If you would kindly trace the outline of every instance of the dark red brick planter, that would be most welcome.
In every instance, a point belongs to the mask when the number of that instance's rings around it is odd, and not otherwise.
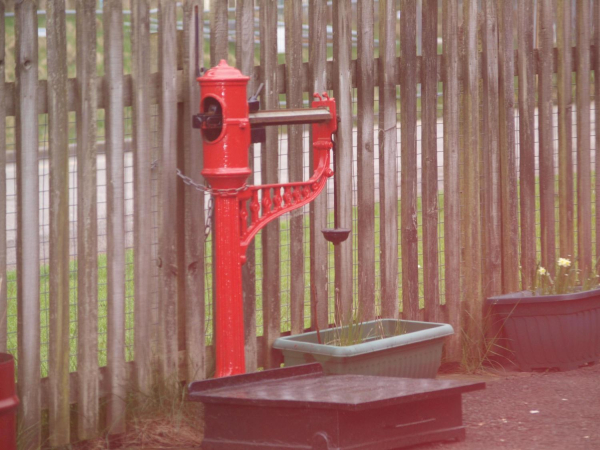
[[[559,295],[534,296],[528,291],[521,292],[488,298],[487,301],[492,313],[494,322],[502,326],[500,346],[507,346],[513,354],[521,370],[547,369],[572,370],[584,365],[600,361],[600,289]]]

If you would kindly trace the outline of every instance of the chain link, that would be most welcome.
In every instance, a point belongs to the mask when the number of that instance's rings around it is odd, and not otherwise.
[[[233,196],[247,189],[247,184],[238,188],[224,189],[214,189],[205,185],[197,183],[192,179],[181,172],[180,169],[176,169],[177,176],[179,176],[185,184],[192,187],[201,192],[210,194],[210,197],[208,205],[207,217],[205,223],[205,228],[204,232],[205,236],[205,241],[207,240],[211,230],[211,226],[214,207],[214,195],[229,196]]]

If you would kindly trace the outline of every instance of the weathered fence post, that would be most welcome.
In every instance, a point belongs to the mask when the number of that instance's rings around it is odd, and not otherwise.
[[[532,2],[518,2],[517,18],[518,22],[518,53],[519,103],[519,135],[520,159],[519,163],[520,211],[521,243],[521,280],[523,290],[532,287],[536,266],[535,183],[535,87],[534,50],[533,46],[534,38],[534,19],[535,12]]]
[[[443,18],[444,66],[445,70],[443,75],[444,97],[443,111],[444,119],[444,259],[445,281],[445,296],[447,319],[455,330],[460,330],[460,308],[461,300],[460,277],[461,270],[460,257],[461,242],[460,221],[459,161],[459,65],[458,42],[458,0],[446,0],[443,4]],[[460,361],[462,356],[461,333],[455,333],[449,340],[447,348],[447,358],[451,361]]]
[[[479,88],[478,37],[478,0],[463,0],[463,7],[463,86],[462,121],[463,145],[463,191],[461,208],[463,233],[464,240],[462,244],[463,251],[464,285],[463,289],[465,313],[460,332],[466,333],[469,339],[466,357],[472,359],[479,358],[483,338],[479,325],[482,319],[482,266],[480,186],[480,165]]]
[[[280,222],[278,218],[266,226],[261,232],[262,244],[263,270],[262,293],[265,361],[264,368],[271,368],[280,366],[271,344],[280,336],[281,309],[280,304],[280,257],[279,253],[280,237]],[[279,102],[277,90],[277,2],[273,0],[262,0],[260,4],[261,68],[261,80],[264,84],[261,105],[261,109],[277,109]],[[261,183],[277,183],[279,176],[278,130],[274,127],[266,127],[266,142],[261,145],[261,170],[262,174]]]
[[[76,107],[77,123],[77,214],[78,257],[77,262],[78,284],[78,351],[77,368],[79,384],[78,409],[78,437],[83,440],[93,438],[98,433],[99,419],[98,327],[98,253],[96,148],[97,114],[96,65],[96,0],[77,0],[77,69],[78,99]]]
[[[516,292],[519,288],[519,249],[518,198],[515,141],[515,124],[514,107],[515,99],[514,78],[515,72],[513,26],[513,18],[515,11],[515,5],[513,1],[499,1],[498,6],[498,35],[499,93],[499,138],[501,198],[502,246],[501,254],[502,272],[502,292]]]
[[[303,103],[302,80],[302,23],[300,19],[302,12],[302,0],[287,0],[284,7],[285,18],[286,80],[286,102],[288,108],[301,108]],[[289,230],[290,252],[289,264],[291,268],[290,275],[290,318],[292,335],[302,333],[304,329],[304,295],[305,291],[304,274],[304,218],[303,214],[291,214]],[[287,126],[288,134],[288,164],[290,181],[303,181],[303,125]]]
[[[421,130],[422,142],[422,195],[423,251],[423,269],[424,317],[427,321],[438,322],[442,321],[440,313],[439,263],[438,226],[439,221],[438,192],[437,116],[438,98],[438,75],[437,50],[438,20],[439,6],[437,0],[425,0],[423,4],[423,31],[421,76],[422,90],[422,126]]]
[[[125,258],[124,152],[123,55],[123,6],[120,0],[106,0],[104,4],[103,18],[105,82],[106,92],[105,124],[106,132],[107,209],[107,367],[109,375],[109,398],[107,422],[110,434],[120,434],[126,431],[125,422],[126,392],[125,341]]]
[[[416,2],[412,0],[401,0],[400,36],[401,54],[400,77],[401,99],[401,233],[402,271],[402,318],[410,320],[417,320],[419,311],[418,229],[417,218],[417,146],[416,125],[417,103],[416,12]]]
[[[184,189],[184,258],[185,294],[184,298],[185,322],[186,380],[191,381],[205,378],[205,276],[205,258],[204,217],[204,194],[187,185]],[[196,25],[195,13],[198,12],[198,25],[202,27],[203,3],[198,0],[186,0],[184,4],[183,73],[183,129],[183,169],[186,174],[197,181],[201,181],[202,157],[201,159],[202,141],[200,132],[192,127],[191,116],[196,114],[199,106],[200,93],[197,79],[197,62],[201,64],[203,57],[203,48],[202,31],[198,31],[200,40],[198,49],[196,49]]]
[[[553,61],[552,62],[553,35],[552,12],[553,4],[552,0],[538,0],[540,19],[540,32],[538,90],[539,128],[539,173],[541,250],[542,265],[553,275],[555,271],[555,207],[554,203],[555,189],[552,117],[553,110],[552,93]]]
[[[38,79],[37,10],[35,0],[24,0],[15,5],[16,46],[16,93],[15,104],[16,128],[15,132],[16,142],[17,197],[17,288],[19,361],[18,362],[18,395],[21,401],[19,421],[23,429],[28,431],[24,436],[23,448],[32,449],[40,446],[41,419],[40,398],[40,280],[39,253],[39,211],[37,91]]]
[[[328,305],[328,244],[322,236],[321,230],[327,226],[327,195],[320,195],[310,205],[310,216],[311,282],[311,304],[312,318],[311,323],[312,327],[325,327],[329,324]],[[320,92],[327,90],[327,37],[326,33],[327,17],[327,3],[319,0],[309,0],[309,93]],[[314,170],[313,161],[310,157],[311,174]]]
[[[572,35],[571,29],[572,21],[572,0],[558,0],[557,9],[557,42],[558,58],[557,81],[558,111],[558,142],[559,210],[560,256],[567,258],[574,257],[574,204],[573,181],[572,130]]]
[[[352,45],[351,36],[352,8],[349,0],[337,0],[333,5],[333,87],[340,121],[337,134],[336,149],[334,153],[335,163],[335,182],[337,187],[335,191],[338,219],[340,223],[335,226],[352,228],[352,166],[353,152],[352,129],[353,125],[352,116],[352,80],[351,67]],[[346,324],[352,317],[353,293],[353,278],[352,269],[353,265],[352,244],[355,238],[354,237],[335,246],[335,296],[336,318]]]
[[[359,312],[361,319],[365,321],[373,320],[376,316],[375,305],[375,195],[374,168],[374,90],[375,86],[374,33],[374,2],[370,1],[358,2],[357,14],[358,18],[357,67],[358,122],[357,137],[357,188],[358,242],[357,246],[358,258],[358,290]]]
[[[5,243],[7,238],[6,225],[6,214],[7,210],[6,193],[6,109],[7,105],[6,98],[5,70],[6,66],[5,61],[6,54],[5,47],[6,43],[5,36],[6,29],[4,20],[0,22],[0,242]],[[7,283],[6,275],[7,263],[7,252],[6,245],[0,245],[0,278],[3,280],[0,284],[0,352],[6,352],[7,348],[8,314]],[[4,17],[5,11],[5,6],[3,2],[0,2],[0,17]]]
[[[50,228],[49,249],[50,255],[49,276],[50,298],[50,335],[48,365],[48,375],[50,388],[49,403],[50,444],[56,447],[70,444],[69,361],[70,318],[69,313],[70,283],[69,226],[69,132],[67,96],[68,69],[67,64],[67,40],[65,6],[64,0],[48,1],[47,22],[48,90],[48,129],[50,161]]]
[[[590,23],[591,13],[589,0],[577,0],[577,92],[576,96],[577,104],[577,226],[578,248],[578,268],[581,272],[580,280],[587,280],[590,275],[592,268],[592,220],[591,209],[592,205],[591,196],[591,151],[590,146],[591,138],[590,115]]]
[[[178,374],[178,329],[177,316],[178,296],[177,275],[178,271],[176,214],[177,206],[177,180],[176,176],[177,154],[177,109],[176,78],[177,74],[176,57],[176,4],[168,0],[160,0],[159,7],[159,75],[160,79],[159,96],[159,146],[160,150],[158,191],[159,195],[159,316],[159,349],[158,353],[163,379],[176,382]]]
[[[255,243],[253,239],[246,252],[246,262],[242,267],[242,275],[244,306],[245,353],[246,372],[248,373],[256,371],[257,365],[256,315],[256,260]],[[236,66],[244,75],[252,77],[248,83],[248,97],[254,93],[257,85],[254,73],[254,0],[237,0],[236,5]],[[248,166],[252,172],[246,182],[250,185],[254,184],[254,172],[255,168],[254,159],[254,145],[250,145]]]
[[[396,101],[397,66],[395,45],[396,39],[396,13],[395,0],[379,0],[379,77],[379,130],[378,134],[379,156],[379,164],[380,244],[381,290],[381,316],[385,318],[398,318],[398,198],[396,153],[397,109]]]

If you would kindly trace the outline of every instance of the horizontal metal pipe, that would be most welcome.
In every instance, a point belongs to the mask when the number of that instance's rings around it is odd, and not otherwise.
[[[261,126],[274,125],[307,124],[328,121],[332,118],[328,109],[324,108],[304,108],[301,109],[264,110],[249,114],[249,120],[251,125],[257,125]]]

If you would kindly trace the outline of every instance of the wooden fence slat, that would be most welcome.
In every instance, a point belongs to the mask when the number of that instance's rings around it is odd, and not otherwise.
[[[501,197],[502,247],[501,259],[502,263],[502,292],[515,292],[519,290],[519,247],[518,200],[515,143],[515,128],[514,105],[515,100],[514,81],[515,66],[514,57],[513,17],[515,10],[514,1],[504,1],[498,3],[498,31],[499,35],[498,44],[499,90],[499,137]]]
[[[54,447],[70,444],[69,377],[69,352],[70,326],[69,307],[70,285],[69,222],[69,129],[67,107],[67,43],[65,5],[65,0],[48,1],[47,19],[48,107],[48,129],[50,161],[50,231],[49,244],[50,262],[49,266],[50,328],[48,374],[50,387],[49,410],[50,445]]]
[[[7,287],[6,272],[7,266],[6,237],[6,214],[7,208],[6,195],[6,110],[5,57],[5,21],[1,21],[0,26],[0,245],[0,276],[1,280],[0,287],[0,352],[7,352],[8,305],[7,300]],[[0,17],[4,17],[5,9],[3,1],[0,5]]]
[[[320,231],[327,227],[327,196],[324,192],[310,204],[310,219],[311,285],[311,328],[326,328],[328,324],[328,275],[327,271],[328,265],[328,245]],[[321,93],[325,91],[327,86],[327,75],[326,71],[327,63],[327,37],[326,33],[327,19],[327,4],[319,0],[309,0],[309,77],[310,83],[309,96],[312,101],[312,94],[316,92]],[[310,166],[311,174],[314,170],[313,158],[310,158]]]
[[[444,129],[444,259],[445,283],[445,302],[448,322],[452,325],[455,330],[460,330],[460,302],[461,298],[460,281],[460,253],[461,249],[460,234],[459,149],[459,79],[458,36],[458,0],[446,0],[443,4],[442,15],[443,19],[444,65],[443,85],[444,93],[443,111]],[[461,360],[462,353],[460,333],[455,333],[448,341],[446,352],[448,360],[456,362]]]
[[[107,189],[107,364],[110,382],[110,392],[108,400],[107,423],[110,434],[119,434],[125,432],[126,383],[125,356],[125,265],[124,146],[123,66],[123,6],[120,0],[105,0],[103,14],[104,36],[104,61],[107,102],[105,113]]]
[[[41,419],[40,402],[40,303],[39,234],[38,127],[36,88],[38,80],[37,12],[36,2],[32,0],[24,0],[15,5],[16,51],[16,128],[15,132],[17,157],[17,265],[18,345],[19,353],[17,383],[20,402],[19,413],[19,423],[23,430],[28,430],[22,448],[37,448],[40,444]]]
[[[385,318],[394,318],[398,316],[398,209],[396,148],[397,144],[396,92],[397,72],[395,43],[396,17],[395,0],[379,0],[379,8],[380,28],[379,37],[379,131],[378,136],[379,150],[380,178],[379,191],[380,213],[380,256],[381,278],[381,316]]]
[[[256,261],[255,244],[254,239],[248,247],[246,253],[246,262],[242,267],[242,274],[244,310],[245,354],[246,370],[249,373],[257,370],[257,357],[258,353],[256,337]],[[238,0],[236,4],[236,64],[243,74],[252,77],[248,84],[248,97],[255,93],[256,85],[256,79],[254,73],[254,0]],[[254,144],[249,147],[249,166],[252,172],[247,181],[249,185],[254,184],[254,155]]]
[[[147,224],[152,223],[151,180],[152,176],[151,171],[152,155],[150,149],[150,100],[148,95],[150,66],[150,29],[149,4],[148,0],[139,0],[133,3],[132,14],[132,56],[133,103],[132,112],[134,164],[134,323],[134,342],[136,386],[141,394],[148,394],[152,383],[151,359],[150,304],[152,276],[152,240],[153,229]]]
[[[211,30],[210,55],[211,67],[216,66],[221,59],[228,61],[228,56],[229,52],[228,45],[228,2],[221,0],[212,0],[210,6],[211,18],[210,22]]]
[[[547,268],[550,273],[554,275],[555,255],[555,243],[554,168],[552,117],[552,51],[553,45],[552,0],[538,0],[540,23],[540,44],[539,53],[541,70],[538,80],[539,136],[540,209],[541,223],[540,227],[541,235],[541,262],[543,267]]]
[[[581,279],[585,280],[589,277],[592,267],[592,226],[591,203],[591,151],[590,146],[591,138],[590,115],[590,0],[577,0],[577,89],[576,93],[577,109],[577,207],[578,267],[581,272]]]
[[[176,379],[178,367],[177,362],[178,335],[177,312],[178,299],[177,278],[177,226],[176,222],[177,212],[177,179],[175,175],[177,162],[177,134],[177,112],[176,79],[177,72],[175,48],[177,44],[176,37],[176,4],[168,0],[160,0],[159,7],[159,65],[160,81],[159,118],[160,173],[159,178],[159,334],[159,356],[162,374],[165,379]]]
[[[518,57],[517,61],[519,84],[519,140],[520,160],[519,165],[520,215],[521,239],[521,280],[523,289],[531,288],[536,268],[535,182],[535,120],[534,116],[535,108],[535,83],[533,49],[534,32],[533,19],[535,12],[532,2],[518,2],[517,18],[518,22]]]
[[[483,96],[482,100],[483,126],[482,134],[486,138],[481,140],[482,150],[482,165],[483,169],[482,184],[482,232],[484,275],[485,279],[483,295],[487,298],[501,293],[502,275],[501,246],[501,235],[502,225],[501,218],[500,165],[499,142],[499,116],[498,45],[496,0],[485,0],[483,5],[484,11],[484,17],[482,35],[482,62],[483,68],[482,90]]]
[[[262,243],[263,265],[262,299],[263,311],[264,340],[266,361],[264,363],[265,368],[279,367],[279,357],[272,347],[273,342],[280,334],[281,309],[280,304],[280,261],[279,254],[280,232],[280,221],[276,219],[269,224],[261,232]],[[277,81],[277,2],[273,0],[263,0],[260,4],[261,80],[264,84],[261,105],[262,109],[277,109],[279,105],[279,99],[276,91]],[[261,168],[262,176],[261,183],[273,184],[278,182],[279,161],[278,138],[278,132],[277,127],[266,127],[266,142],[261,145]]]
[[[288,108],[301,108],[303,104],[302,79],[302,20],[302,0],[290,0],[284,4],[285,24],[286,66],[286,102]],[[304,214],[291,214],[289,235],[290,243],[290,317],[292,334],[300,334],[304,329],[304,294],[305,290],[304,275]],[[293,181],[301,181],[303,177],[303,125],[297,126],[288,126],[288,157],[289,179]]]
[[[574,209],[572,143],[572,35],[571,27],[572,23],[572,0],[558,0],[557,9],[557,42],[558,58],[557,81],[558,109],[558,144],[559,198],[559,222],[560,256],[568,258],[574,257]]]
[[[96,136],[97,128],[96,120],[97,116],[96,65],[96,2],[92,0],[77,0],[77,79],[78,87],[77,122],[77,188],[78,284],[78,360],[77,369],[79,376],[78,437],[82,440],[90,439],[97,434],[99,422],[98,379],[98,312],[97,209]]]
[[[375,85],[374,70],[374,1],[358,2],[357,16],[358,20],[357,64],[358,125],[357,136],[357,185],[358,245],[358,283],[359,317],[366,321],[372,320],[376,317],[375,304],[375,202],[374,193],[375,189],[374,178],[374,89]]]
[[[352,228],[352,173],[353,141],[352,137],[353,119],[351,70],[352,40],[351,32],[352,12],[352,6],[350,0],[340,0],[333,3],[333,54],[334,94],[338,115],[340,119],[336,138],[335,167],[336,199],[338,226],[342,228]],[[353,260],[352,249],[353,237],[335,246],[335,295],[336,317],[347,323],[352,318],[353,294]],[[337,307],[342,307],[340,312]]]
[[[185,317],[186,377],[188,381],[205,378],[205,323],[204,236],[202,232],[204,223],[204,194],[190,187],[185,187],[184,194],[185,210],[184,223]],[[183,156],[185,173],[197,180],[201,180],[202,160],[199,156],[202,146],[201,133],[193,127],[189,117],[196,113],[199,106],[200,91],[196,77],[196,23],[195,15],[196,7],[199,15],[198,23],[203,24],[203,3],[198,0],[185,0],[184,5],[184,36],[183,43],[184,57],[183,74],[184,86],[183,123]],[[203,61],[203,46],[202,33],[200,30],[199,61]]]
[[[422,51],[423,69],[422,100],[422,204],[423,230],[423,284],[425,321],[439,322],[442,320],[439,313],[439,288],[438,221],[439,210],[438,205],[438,172],[437,137],[437,49],[438,19],[438,0],[425,0],[422,11],[423,25]]]
[[[417,211],[417,153],[416,138],[417,88],[416,65],[416,2],[412,0],[401,0],[400,35],[402,60],[400,74],[401,96],[401,238],[402,260],[402,301],[403,305],[402,318],[410,320],[417,320],[419,311],[419,295]]]
[[[461,208],[464,240],[462,246],[464,253],[464,304],[466,311],[466,318],[461,328],[469,333],[470,339],[467,357],[477,358],[482,344],[482,337],[477,328],[482,318],[482,270],[480,208],[480,169],[479,82],[478,42],[478,0],[463,0],[463,75],[464,79],[463,92],[463,101],[462,130],[464,146],[463,153],[463,192]]]
[[[596,130],[595,135],[595,195],[596,203],[595,207],[596,241],[596,255],[595,267],[597,274],[600,269],[598,262],[600,255],[600,176],[597,175],[600,174],[600,132],[597,131],[600,127],[600,107],[599,103],[600,97],[600,4],[595,1],[593,14],[594,26],[594,54],[595,58],[594,73],[594,78],[595,126]]]

